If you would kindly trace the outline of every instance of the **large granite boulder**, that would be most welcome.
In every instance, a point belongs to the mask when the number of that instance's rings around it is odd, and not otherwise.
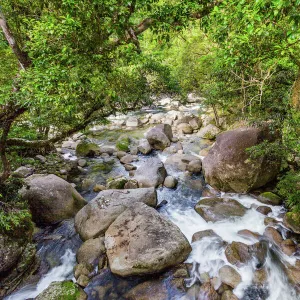
[[[246,213],[247,209],[241,204],[237,201],[233,199],[225,198],[206,198],[201,200],[196,204],[195,209],[205,221],[210,222],[208,221],[215,222],[225,220],[231,217],[242,217]]]
[[[167,173],[163,163],[157,158],[150,158],[147,160],[139,166],[135,173],[134,179],[138,182],[140,188],[141,187],[158,187],[161,183],[162,185],[167,175]]]
[[[110,267],[112,272],[118,275],[125,276],[150,274],[157,273],[183,262],[187,257],[191,251],[191,247],[189,243],[178,227],[161,215],[154,209],[142,203],[138,203],[133,207],[129,208],[120,215],[110,226],[105,234],[105,243]]]
[[[86,240],[103,235],[108,227],[115,221],[115,219],[129,207],[135,205],[139,202],[142,202],[155,208],[157,204],[157,198],[155,188],[139,188],[141,189],[117,190],[105,190],[101,192],[83,208],[78,212],[75,218],[75,227],[82,240]]]
[[[48,224],[53,224],[61,221],[65,219],[71,218],[87,203],[84,199],[75,189],[71,184],[59,177],[53,174],[45,175],[37,174],[29,177],[24,180],[25,186],[20,190],[20,194],[23,200],[28,201],[32,217],[35,223],[43,225]]]
[[[151,129],[146,133],[146,137],[150,145],[155,149],[160,150],[164,150],[165,148],[170,146],[173,135],[171,126],[167,124],[160,124]]]
[[[271,141],[273,137],[269,134],[267,128],[253,128],[247,127],[225,132],[219,135],[214,145],[210,150],[208,154],[203,160],[202,166],[204,170],[206,182],[215,188],[224,191],[243,192],[247,192],[253,189],[263,186],[267,183],[275,178],[280,168],[280,162],[273,159],[271,160],[264,156],[259,157],[254,159],[250,159],[249,155],[245,150],[264,141]]]

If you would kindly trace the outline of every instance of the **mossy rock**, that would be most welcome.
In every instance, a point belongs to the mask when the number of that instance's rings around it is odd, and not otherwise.
[[[284,221],[284,225],[290,229],[294,232],[298,234],[300,234],[300,218],[299,214],[290,212],[289,212],[285,214]]]
[[[116,161],[113,160],[105,162],[94,164],[96,165],[93,165],[91,169],[92,173],[96,173],[101,172],[107,173],[111,172],[114,166],[115,162]]]
[[[277,195],[271,192],[265,192],[261,194],[260,194],[258,198],[259,201],[265,204],[272,205],[281,205],[282,203],[282,199]]]
[[[123,151],[128,152],[130,149],[129,150],[130,140],[128,136],[120,136],[118,140],[117,139],[116,147],[119,151]]]
[[[124,177],[120,177],[118,178],[108,179],[107,182],[107,189],[124,189],[125,184],[128,182],[128,179]]]
[[[35,300],[83,300],[87,299],[87,296],[83,290],[77,285],[71,281],[65,281],[61,282],[55,282],[51,283],[49,287],[36,297]]]
[[[98,154],[99,154],[100,150],[100,148],[97,144],[87,141],[82,141],[77,145],[76,150],[76,154],[77,156],[88,157],[93,157]]]

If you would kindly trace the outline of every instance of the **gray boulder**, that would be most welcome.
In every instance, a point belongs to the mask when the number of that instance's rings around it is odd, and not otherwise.
[[[224,265],[219,271],[219,276],[222,282],[231,287],[234,288],[242,281],[242,279],[240,275],[235,269],[228,265]]]
[[[200,159],[196,159],[198,160],[193,160],[189,162],[187,166],[187,170],[192,173],[196,173],[196,174],[201,172],[202,168],[202,163]]]
[[[82,264],[86,265],[93,264],[93,265],[98,264],[99,259],[101,255],[105,254],[106,248],[105,250],[104,241],[104,237],[97,237],[99,238],[90,239],[84,242],[78,250],[76,256],[76,257],[78,264]]]
[[[266,129],[258,128],[240,128],[235,130],[225,132],[219,135],[214,145],[210,150],[207,156],[203,159],[202,166],[204,171],[206,182],[215,188],[223,191],[246,192],[264,185],[275,178],[279,170],[280,162],[274,160],[270,160],[265,156],[259,157],[254,159],[250,159],[249,155],[246,151],[246,149],[259,144],[263,141],[272,140]]]
[[[135,173],[134,179],[138,181],[139,187],[158,187],[161,183],[162,185],[167,175],[167,173],[163,163],[157,158],[151,158],[147,160],[139,167],[138,168]]]
[[[175,188],[177,185],[178,181],[175,177],[171,176],[167,176],[164,181],[164,186],[168,188]]]
[[[83,208],[78,212],[75,218],[75,228],[83,241],[103,235],[107,229],[121,213],[123,213],[130,205],[136,205],[139,201],[156,208],[157,202],[157,198],[155,188],[139,188],[141,189],[117,190],[105,190],[101,192]]]
[[[171,126],[167,124],[160,124],[151,129],[146,133],[146,137],[150,145],[155,149],[160,150],[164,150],[166,147],[170,146],[173,135]]]
[[[151,146],[148,141],[147,139],[143,139],[141,140],[140,141],[138,147],[138,152],[139,150],[142,154],[146,154],[145,155],[150,153],[152,150]]]
[[[191,134],[193,133],[193,129],[190,124],[186,123],[180,123],[177,127],[178,130],[184,134]]]
[[[59,177],[53,174],[45,175],[36,174],[24,179],[25,185],[20,191],[22,199],[28,201],[33,220],[38,224],[53,224],[66,219],[74,217],[75,215],[86,203],[84,199],[74,188],[71,184]]]
[[[223,198],[206,198],[199,201],[195,207],[195,209],[201,216],[205,221],[210,222],[208,221],[215,222],[225,220],[231,217],[242,217],[246,213],[247,209],[241,204],[237,201],[233,199]]]
[[[12,176],[18,178],[25,178],[33,174],[34,170],[31,168],[23,166],[21,166],[12,173]]]
[[[189,243],[178,227],[162,216],[154,209],[149,207],[142,203],[137,203],[135,206],[128,209],[121,214],[110,226],[105,234],[105,244],[110,267],[112,272],[118,275],[124,276],[141,275],[157,273],[183,262],[187,257],[191,251],[191,247]]]
[[[177,153],[179,154],[175,154],[168,157],[165,162],[165,165],[169,165],[175,167],[175,168],[180,170],[183,171],[187,170],[187,167],[190,162],[199,160],[199,158],[193,155],[187,154],[181,154]]]
[[[206,126],[202,128],[201,128],[197,134],[197,136],[202,137],[200,138],[212,140],[216,138],[216,136],[222,131],[219,128],[212,124],[210,124]]]

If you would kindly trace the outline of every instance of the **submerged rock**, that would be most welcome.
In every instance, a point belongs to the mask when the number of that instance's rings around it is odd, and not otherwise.
[[[25,179],[25,186],[20,190],[20,194],[24,201],[28,201],[33,220],[38,224],[53,224],[68,218],[72,218],[86,203],[84,199],[74,188],[71,184],[57,176],[52,174],[48,175],[35,174]]]
[[[110,226],[105,234],[105,243],[110,267],[112,272],[118,275],[125,276],[150,274],[160,272],[169,267],[174,266],[184,261],[191,251],[191,247],[189,243],[178,227],[162,216],[154,209],[149,207],[143,203],[137,203],[136,205],[129,208],[120,215]]]
[[[241,204],[237,201],[233,199],[223,198],[206,198],[199,201],[195,207],[195,209],[201,216],[205,221],[210,222],[208,221],[215,222],[227,219],[231,217],[242,217],[246,213],[247,209]]]
[[[206,182],[213,187],[223,191],[246,192],[264,185],[275,178],[278,173],[280,166],[280,162],[275,160],[269,160],[266,155],[255,159],[251,160],[249,155],[245,150],[264,141],[270,141],[272,138],[266,129],[256,128],[240,128],[235,130],[225,132],[219,135],[214,145],[210,150],[208,154],[203,160],[202,164],[204,171]]]
[[[156,192],[154,188],[139,188],[141,189],[117,190],[106,190],[101,192],[82,209],[77,214],[75,217],[75,227],[82,240],[86,240],[100,236],[104,234],[106,230],[114,220],[130,206],[135,205],[139,202],[142,202],[150,206],[155,207],[157,204]]]
[[[158,187],[161,183],[162,185],[167,175],[167,173],[163,163],[157,158],[150,158],[147,160],[139,166],[135,173],[134,179],[138,181],[139,187]]]
[[[76,300],[86,300],[87,296],[83,290],[77,285],[71,281],[63,281],[61,282],[52,282],[49,287],[36,297],[35,300],[57,300],[61,299]]]

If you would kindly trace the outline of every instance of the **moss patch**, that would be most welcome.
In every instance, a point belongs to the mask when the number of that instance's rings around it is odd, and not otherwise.
[[[128,152],[129,150],[130,140],[128,136],[121,136],[117,141],[116,146],[118,150]]]
[[[300,218],[299,214],[291,212],[287,212],[284,218],[284,224],[293,231],[298,234],[300,234]]]
[[[105,162],[94,164],[96,165],[93,165],[91,169],[92,173],[101,172],[107,173],[111,172],[114,166],[115,162],[113,160],[111,161]]]
[[[76,154],[77,156],[81,156],[86,157],[84,156],[91,157],[92,157],[99,153],[100,149],[100,148],[97,144],[86,141],[83,141],[79,143],[76,148]]]
[[[35,299],[40,300],[78,300],[85,299],[84,293],[82,289],[74,283],[71,281],[65,281],[61,282],[54,282]]]
[[[282,199],[277,195],[271,192],[263,192],[265,193],[260,194],[258,198],[259,201],[266,204],[277,205],[281,205],[282,203]]]

